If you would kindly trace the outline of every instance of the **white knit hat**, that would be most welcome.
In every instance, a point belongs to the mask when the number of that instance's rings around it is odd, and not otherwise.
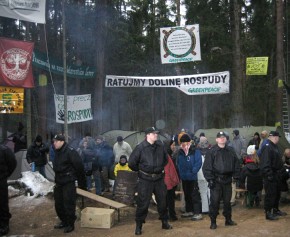
[[[251,146],[248,146],[247,150],[247,154],[250,155],[256,154],[255,153],[255,147],[257,146],[253,145],[249,145]]]

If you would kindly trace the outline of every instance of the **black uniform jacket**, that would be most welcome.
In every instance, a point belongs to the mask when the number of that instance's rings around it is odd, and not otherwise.
[[[17,163],[14,153],[7,147],[3,145],[0,145],[0,181],[5,180],[10,176],[16,167]]]
[[[154,175],[158,175],[164,173],[164,168],[168,161],[167,158],[167,154],[161,141],[157,141],[153,144],[151,144],[145,140],[144,141],[137,145],[130,156],[129,161],[129,167],[134,171],[140,171],[139,173],[139,177],[142,176],[141,179],[144,175],[144,173],[149,174]]]
[[[86,187],[86,181],[84,167],[83,163],[81,158],[75,149],[71,147],[65,142],[61,148],[57,150],[55,150],[55,157],[54,161],[53,168],[55,172],[55,183],[61,185],[78,180],[78,184],[80,188],[82,188]]]
[[[203,170],[204,177],[205,177],[207,181],[212,180],[216,181],[220,183],[231,183],[232,181],[232,177],[235,179],[239,179],[240,171],[240,164],[237,156],[233,148],[226,145],[224,148],[220,148],[218,145],[214,145],[207,153],[205,157],[205,159],[202,170]]]

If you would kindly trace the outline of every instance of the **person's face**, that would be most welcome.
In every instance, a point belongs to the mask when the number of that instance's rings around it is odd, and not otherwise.
[[[151,133],[147,134],[147,140],[149,143],[153,143],[157,140],[158,136],[158,133]]]
[[[225,145],[227,140],[225,136],[220,137],[216,138],[216,142],[218,145],[219,146],[224,146]]]
[[[270,136],[270,140],[275,144],[277,144],[279,141],[280,137],[278,136]]]
[[[41,145],[41,142],[36,142],[36,145],[39,146]]]
[[[174,141],[170,146],[171,151],[173,151],[174,152],[176,148],[175,143]]]
[[[267,135],[264,131],[263,133],[262,131],[261,136],[263,139],[266,138]]]
[[[101,139],[96,139],[96,144],[99,144],[103,141]]]
[[[64,141],[62,141],[54,140],[54,143],[53,143],[56,150],[60,149],[63,145],[64,143]]]

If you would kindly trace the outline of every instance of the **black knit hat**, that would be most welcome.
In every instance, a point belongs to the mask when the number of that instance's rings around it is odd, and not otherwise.
[[[180,139],[180,143],[186,142],[190,142],[191,140],[190,136],[187,134],[183,134]]]

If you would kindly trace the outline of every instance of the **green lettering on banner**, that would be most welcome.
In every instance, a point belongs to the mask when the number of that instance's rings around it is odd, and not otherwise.
[[[211,87],[207,88],[192,88],[188,89],[188,92],[193,94],[194,93],[208,93],[215,92],[215,93],[220,91],[221,88],[219,87]]]
[[[80,121],[85,120],[92,117],[91,110],[92,109],[83,109],[85,110],[69,111],[68,112],[68,122],[80,120]]]

